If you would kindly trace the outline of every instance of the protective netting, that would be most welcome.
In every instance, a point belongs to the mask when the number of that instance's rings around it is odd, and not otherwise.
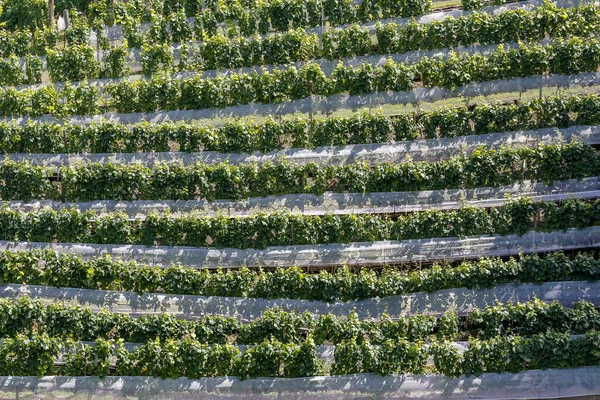
[[[438,375],[415,376],[411,375],[384,376],[372,374],[303,378],[262,378],[242,380],[232,377],[205,378],[193,380],[187,378],[169,379],[136,376],[99,378],[95,377],[0,377],[0,393],[16,398],[57,399],[76,394],[89,400],[112,399],[195,399],[220,400],[238,398],[254,400],[269,398],[302,400],[315,399],[337,400],[374,398],[397,399],[405,398],[462,400],[471,399],[506,399],[513,398],[546,399],[600,395],[600,366],[567,369],[532,370],[513,374],[486,373],[476,377],[465,377],[451,378]]]
[[[168,313],[181,318],[192,319],[208,315],[218,315],[235,318],[244,322],[252,321],[261,316],[265,310],[278,307],[288,312],[302,313],[307,312],[315,316],[330,314],[344,319],[352,310],[362,319],[380,320],[384,314],[394,318],[404,315],[426,314],[440,316],[448,310],[453,310],[460,316],[466,316],[475,308],[481,308],[499,303],[511,303],[531,301],[537,298],[545,302],[557,301],[567,307],[572,307],[578,300],[584,300],[600,307],[600,282],[576,281],[566,282],[548,282],[540,284],[505,284],[487,289],[471,289],[461,288],[441,290],[430,293],[417,293],[351,301],[338,301],[329,303],[318,301],[287,299],[267,299],[207,296],[152,294],[139,295],[131,292],[127,292],[10,284],[0,285],[0,298],[11,299],[27,296],[41,300],[44,304],[59,304],[88,307],[96,312],[103,310],[137,316],[148,314]]]
[[[0,251],[24,251],[38,249],[51,249],[59,253],[69,253],[76,254],[84,258],[97,257],[107,254],[125,260],[133,260],[163,267],[177,263],[184,266],[196,268],[269,267],[289,267],[294,266],[307,267],[344,265],[377,265],[428,262],[443,260],[471,259],[489,256],[505,256],[550,251],[600,247],[600,225],[581,229],[569,229],[564,231],[544,232],[531,231],[521,236],[517,235],[497,236],[489,235],[461,238],[418,239],[399,241],[360,242],[356,243],[267,247],[265,250],[227,248],[223,249],[211,248],[127,245],[68,244],[0,241]]]
[[[198,163],[213,164],[226,162],[232,165],[286,161],[301,165],[312,163],[323,165],[342,165],[352,163],[366,162],[371,164],[390,163],[399,163],[407,160],[435,162],[460,155],[468,155],[482,147],[493,149],[528,146],[536,147],[540,144],[553,144],[578,141],[593,145],[600,144],[600,126],[576,126],[568,128],[548,128],[536,130],[462,136],[454,138],[431,139],[390,143],[379,143],[321,147],[313,149],[292,148],[263,154],[258,151],[252,154],[226,153],[211,151],[188,153],[177,152],[69,154],[7,154],[4,159],[52,167],[75,165],[86,163],[115,164],[127,164],[136,163],[149,166],[162,162],[170,162],[189,165]]]
[[[190,121],[230,118],[257,115],[281,116],[298,113],[315,114],[326,114],[338,110],[355,110],[363,108],[376,108],[384,106],[414,104],[437,101],[452,98],[460,98],[464,99],[501,94],[518,94],[530,90],[539,90],[541,97],[543,88],[551,88],[554,95],[559,89],[574,87],[595,87],[600,85],[600,73],[584,73],[586,74],[564,75],[532,76],[473,83],[452,90],[438,87],[428,88],[417,88],[407,92],[390,92],[351,96],[346,94],[325,97],[313,96],[300,100],[269,104],[252,104],[216,109],[163,111],[148,113],[133,113],[129,114],[109,113],[91,116],[80,116],[63,119],[47,116],[33,118],[25,117],[12,117],[4,119],[23,125],[29,122],[68,123],[76,125],[81,124],[99,123],[103,121],[112,121],[124,124],[133,124],[145,121],[153,123],[172,121]]]
[[[98,216],[121,211],[132,219],[142,219],[152,213],[170,212],[175,216],[185,213],[192,213],[209,216],[223,215],[234,216],[247,216],[259,213],[287,212],[306,215],[345,214],[391,214],[422,211],[432,209],[448,210],[461,208],[467,205],[489,207],[497,207],[512,198],[529,197],[534,201],[557,201],[573,198],[600,198],[600,177],[592,177],[578,180],[557,181],[550,185],[528,181],[518,184],[496,188],[458,189],[437,190],[414,192],[398,192],[362,194],[356,193],[326,193],[322,195],[304,194],[296,194],[281,196],[273,196],[236,201],[219,200],[211,202],[204,200],[180,201],[134,201],[130,202],[114,201],[95,201],[75,203],[66,203],[54,201],[38,201],[32,202],[14,201],[4,202],[2,206],[18,212],[30,212],[45,209],[59,210],[66,208],[84,211],[93,210]]]

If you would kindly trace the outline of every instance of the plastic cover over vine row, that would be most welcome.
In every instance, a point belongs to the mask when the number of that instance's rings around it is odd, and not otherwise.
[[[70,244],[0,241],[0,251],[23,251],[39,249],[51,249],[59,253],[67,253],[76,254],[84,258],[98,257],[106,254],[124,260],[131,260],[147,263],[161,267],[177,264],[193,268],[268,267],[306,267],[348,265],[378,265],[472,259],[489,256],[507,256],[540,252],[600,247],[600,225],[583,229],[569,229],[564,231],[544,232],[531,231],[521,236],[517,235],[497,236],[491,235],[457,238],[416,239],[401,241],[362,242],[343,244],[302,245],[269,247],[263,250],[247,249],[225,249],[176,246],[112,245],[84,244]]]
[[[87,307],[97,312],[103,310],[135,316],[147,314],[167,313],[182,318],[192,319],[209,315],[218,315],[236,318],[246,323],[259,317],[268,309],[278,307],[288,312],[302,313],[307,312],[315,316],[330,314],[344,319],[351,311],[355,311],[360,319],[369,319],[378,320],[385,314],[393,318],[405,315],[425,314],[439,316],[449,310],[454,310],[458,316],[466,316],[475,308],[481,308],[498,303],[511,303],[532,301],[537,298],[545,302],[557,301],[567,307],[572,307],[578,300],[584,300],[600,307],[600,282],[576,281],[548,282],[540,284],[504,284],[488,289],[468,289],[464,288],[448,289],[427,293],[417,293],[351,301],[328,302],[290,299],[270,299],[185,295],[147,294],[141,295],[131,292],[52,287],[44,286],[8,284],[0,285],[0,298],[11,299],[26,296],[38,299],[47,304],[60,304]]]
[[[410,375],[384,376],[373,374],[302,378],[262,378],[242,380],[232,377],[203,378],[194,380],[186,378],[166,379],[136,376],[99,378],[95,377],[0,377],[0,390],[17,398],[32,394],[41,398],[56,398],[75,394],[90,400],[164,398],[222,400],[241,397],[245,399],[256,400],[268,397],[301,400],[316,399],[337,400],[375,398],[399,398],[465,400],[474,398],[495,400],[511,398],[550,399],[600,395],[600,366],[568,369],[533,370],[516,373],[485,373],[477,377],[465,377],[451,378],[438,375],[414,376]]]
[[[573,198],[600,198],[600,176],[577,180],[558,181],[549,185],[527,181],[517,184],[497,188],[453,189],[412,192],[358,193],[326,193],[322,195],[302,194],[263,197],[237,201],[219,200],[211,202],[206,200],[174,201],[94,201],[75,203],[67,203],[47,200],[34,202],[8,201],[3,203],[3,207],[20,212],[30,212],[45,209],[60,210],[66,208],[84,211],[92,210],[98,215],[119,212],[125,213],[130,219],[142,219],[152,213],[170,212],[175,216],[184,213],[192,213],[209,216],[221,215],[236,216],[247,216],[258,213],[286,212],[307,215],[342,214],[391,214],[422,211],[432,209],[448,210],[461,208],[465,205],[489,207],[498,207],[510,198],[529,197],[534,201],[557,201]]]
[[[468,84],[453,90],[438,87],[418,88],[405,92],[390,92],[351,96],[346,94],[334,95],[326,97],[314,95],[304,99],[272,104],[254,104],[235,106],[217,109],[161,111],[157,112],[121,114],[113,112],[91,116],[60,118],[44,116],[34,118],[26,117],[10,117],[3,119],[24,125],[30,122],[67,123],[75,125],[111,121],[123,124],[133,124],[145,121],[153,123],[172,121],[190,121],[218,118],[230,118],[257,115],[281,116],[298,113],[324,114],[345,109],[354,110],[362,108],[375,108],[387,105],[402,105],[436,101],[452,98],[468,98],[506,93],[521,93],[528,90],[540,90],[540,94],[544,88],[560,89],[574,86],[593,87],[600,85],[600,73],[585,73],[570,75],[553,75],[521,77]]]
[[[386,163],[398,163],[406,160],[436,162],[460,155],[468,155],[483,146],[492,149],[527,146],[536,147],[540,144],[554,144],[578,141],[593,145],[600,144],[600,126],[578,126],[566,128],[547,128],[535,130],[463,136],[452,138],[429,139],[391,143],[358,144],[322,147],[311,149],[294,148],[270,152],[262,155],[258,150],[252,154],[228,153],[208,151],[190,153],[178,152],[70,154],[7,154],[3,159],[45,166],[68,166],[86,163],[115,164],[127,164],[136,163],[149,166],[159,162],[174,162],[187,165],[199,163],[214,164],[226,162],[232,165],[286,161],[301,165],[312,163],[323,165],[341,165],[360,162],[373,164]]]

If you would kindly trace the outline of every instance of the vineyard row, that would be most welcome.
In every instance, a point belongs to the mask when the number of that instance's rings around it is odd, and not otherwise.
[[[364,111],[348,117],[316,118],[311,120],[299,118],[278,121],[268,117],[264,122],[232,121],[217,127],[208,125],[166,122],[161,124],[139,123],[130,126],[113,122],[104,122],[87,125],[62,125],[30,122],[24,125],[12,122],[0,122],[0,151],[10,153],[118,153],[182,151],[186,152],[213,151],[242,153],[258,150],[264,153],[285,148],[310,148],[334,145],[381,143],[385,142],[487,134],[500,132],[580,125],[600,125],[600,96],[595,93],[587,95],[577,95],[562,97],[547,97],[507,104],[501,102],[479,104],[473,107],[440,108],[429,111],[421,111],[389,116],[377,111]]]
[[[391,339],[405,339],[411,341],[454,340],[470,338],[490,339],[495,337],[512,335],[529,336],[550,331],[568,332],[578,334],[600,329],[600,314],[591,302],[577,301],[572,308],[567,308],[557,302],[545,303],[539,300],[513,304],[503,304],[473,309],[466,318],[458,318],[453,311],[448,311],[438,318],[422,314],[392,320],[389,316],[384,316],[378,321],[360,319],[356,313],[351,313],[344,319],[331,315],[315,317],[308,313],[299,314],[289,313],[280,309],[268,309],[249,323],[243,324],[236,319],[219,316],[207,316],[194,320],[179,319],[169,314],[133,316],[103,310],[97,313],[88,308],[55,304],[44,305],[41,301],[23,297],[16,300],[0,300],[0,337],[7,338],[22,334],[47,334],[52,337],[82,341],[94,341],[98,339],[121,339],[127,342],[144,343],[158,338],[162,341],[171,339],[190,338],[206,344],[222,344],[253,345],[272,340],[284,343],[301,343],[311,337],[317,345],[336,345],[352,340],[380,345]]]
[[[3,283],[38,285],[90,289],[126,291],[140,293],[161,293],[207,296],[277,299],[281,298],[310,300],[330,302],[337,300],[354,300],[386,297],[419,292],[431,292],[453,288],[485,288],[511,282],[534,283],[576,280],[598,280],[600,276],[600,262],[592,254],[578,253],[571,259],[561,252],[551,253],[542,258],[538,254],[525,255],[505,261],[495,258],[464,261],[457,265],[448,264],[434,265],[428,268],[383,268],[380,272],[366,268],[354,273],[347,267],[340,267],[334,272],[307,273],[298,267],[280,268],[270,271],[243,268],[239,269],[214,270],[187,268],[176,264],[162,268],[131,261],[127,262],[106,256],[87,259],[75,254],[58,253],[48,250],[12,252],[6,251],[0,253],[0,275]]]
[[[238,347],[231,345],[209,345],[190,339],[151,341],[130,351],[120,342],[98,340],[93,345],[70,342],[44,335],[20,336],[0,341],[0,376],[84,375],[157,376],[163,378],[221,376],[238,376],[243,379],[253,377],[295,377],[324,375],[325,370],[316,350],[315,342],[311,338],[300,344],[283,344],[276,341],[264,342],[247,349],[242,353]],[[594,331],[578,336],[550,331],[529,337],[514,336],[498,337],[487,340],[472,339],[463,354],[452,342],[436,342],[431,345],[399,339],[389,339],[380,346],[366,342],[361,344],[351,340],[336,346],[330,374],[337,375],[371,372],[385,375],[390,374],[435,372],[450,376],[467,375],[478,375],[484,372],[515,372],[530,369],[565,368],[599,364],[600,334]],[[428,366],[428,357],[433,359],[433,366]],[[63,360],[57,366],[59,355]]]
[[[371,30],[366,27],[356,26],[325,30],[321,39],[316,33],[297,30],[262,38],[229,38],[217,36],[195,43],[190,31],[188,37],[176,37],[183,44],[176,58],[172,45],[162,37],[149,40],[149,44],[142,45],[135,40],[129,46],[142,46],[140,51],[132,52],[125,47],[115,47],[107,51],[103,61],[98,60],[98,52],[84,40],[75,41],[68,48],[47,50],[46,68],[53,82],[76,81],[87,79],[126,77],[131,73],[131,59],[139,59],[143,74],[149,76],[157,72],[217,70],[273,64],[284,64],[324,58],[331,60],[366,55],[404,53],[410,51],[440,49],[471,45],[540,40],[546,37],[587,36],[600,30],[600,13],[594,5],[565,9],[549,4],[531,11],[517,10],[496,14],[477,13],[459,18],[449,18],[427,24],[419,24],[413,21],[405,27],[400,28],[394,23],[378,24],[375,33],[378,42],[373,44]],[[24,61],[13,55],[0,61],[0,84],[7,85],[33,84],[41,82],[44,61],[37,56],[27,55]]]
[[[576,142],[563,145],[547,145],[536,148],[523,147],[495,150],[477,149],[468,156],[461,156],[435,162],[422,162],[384,163],[371,166],[365,163],[354,163],[337,166],[311,163],[297,165],[285,160],[273,163],[231,165],[227,163],[185,165],[174,163],[157,163],[151,168],[138,164],[91,163],[58,168],[35,166],[28,163],[5,160],[0,164],[0,198],[7,200],[49,199],[67,201],[105,200],[232,199],[300,193],[322,194],[327,191],[342,192],[347,190],[354,193],[416,191],[455,188],[498,187],[525,180],[539,181],[547,184],[559,180],[577,179],[600,175],[600,157],[592,146]]]
[[[372,21],[384,18],[418,16],[431,11],[431,0],[403,0],[392,2],[384,0],[369,0],[355,5],[353,0],[297,0],[252,2],[230,0],[224,1],[189,1],[184,7],[183,2],[148,1],[144,4],[137,2],[118,2],[112,3],[94,2],[88,10],[88,4],[82,7],[79,0],[72,1],[56,0],[55,10],[71,9],[75,6],[87,15],[71,12],[71,23],[63,35],[54,27],[43,27],[48,16],[43,12],[33,13],[36,18],[26,21],[20,16],[7,19],[5,28],[0,30],[1,56],[16,54],[22,56],[28,54],[45,54],[47,48],[55,48],[62,38],[69,44],[89,43],[90,29],[96,34],[99,46],[104,49],[110,46],[105,24],[111,29],[114,23],[118,23],[129,47],[140,47],[144,44],[168,41],[181,42],[190,40],[193,35],[196,40],[207,39],[217,34],[219,25],[226,22],[235,24],[230,34],[248,36],[292,29],[321,26],[323,22],[335,25]],[[11,30],[17,28],[15,19],[20,19],[21,29]],[[194,23],[190,24],[188,17],[195,17]],[[468,2],[478,4],[480,0]]]
[[[517,47],[506,50],[502,45],[487,55],[475,54],[454,54],[446,58],[424,58],[415,64],[405,64],[388,60],[382,65],[361,64],[357,68],[340,63],[328,77],[317,63],[309,62],[300,68],[276,69],[271,72],[234,73],[228,76],[205,78],[198,76],[181,79],[162,74],[156,74],[149,80],[124,81],[106,86],[105,92],[110,96],[101,95],[98,86],[82,83],[77,86],[69,85],[57,90],[52,84],[33,89],[4,88],[0,93],[0,115],[13,116],[53,114],[57,116],[98,114],[102,110],[114,110],[120,113],[149,112],[160,110],[219,108],[252,103],[275,103],[317,95],[325,96],[344,93],[354,95],[390,91],[409,91],[418,82],[424,86],[454,88],[467,83],[525,76],[549,74],[568,74],[597,71],[600,64],[600,41],[593,37],[573,37],[565,40],[555,40],[551,44],[521,43]]]
[[[488,209],[481,207],[465,207],[450,211],[432,210],[393,217],[370,214],[358,215],[351,214],[314,216],[288,213],[258,214],[246,217],[204,216],[189,214],[173,217],[168,214],[152,214],[143,219],[129,219],[125,214],[119,213],[96,216],[93,211],[83,212],[76,210],[46,210],[31,212],[25,214],[6,209],[0,210],[0,240],[42,242],[116,244],[130,244],[230,248],[244,249],[248,248],[263,249],[272,246],[321,244],[452,237],[462,236],[524,234],[532,229],[547,232],[600,225],[600,199],[594,201],[580,200],[567,200],[559,205],[553,202],[535,202],[525,199],[507,202],[500,206]]]

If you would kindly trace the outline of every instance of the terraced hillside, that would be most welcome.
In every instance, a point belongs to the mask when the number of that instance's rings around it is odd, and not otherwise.
[[[488,1],[373,0],[0,0],[0,266],[0,399],[225,398],[347,399],[384,398],[593,398],[600,395],[600,11],[598,3],[564,0]]]

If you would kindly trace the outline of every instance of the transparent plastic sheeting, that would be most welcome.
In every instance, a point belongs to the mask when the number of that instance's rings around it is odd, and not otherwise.
[[[263,267],[282,268],[295,266],[304,267],[321,267],[343,265],[379,265],[429,262],[449,260],[475,259],[480,257],[505,256],[542,252],[600,247],[600,225],[583,229],[573,229],[551,232],[539,232],[531,231],[521,236],[517,235],[497,236],[489,235],[460,238],[417,239],[401,241],[361,242],[345,244],[330,244],[269,247],[263,250],[248,249],[180,247],[128,245],[71,244],[0,241],[0,251],[25,251],[50,249],[59,253],[75,254],[85,259],[107,255],[126,261],[130,260],[162,267],[177,264],[192,268],[234,268],[245,267],[252,268]]]
[[[371,193],[367,194],[349,193],[327,193],[323,195],[297,194],[282,196],[273,196],[237,201],[224,200],[211,202],[203,200],[181,201],[135,201],[131,202],[111,201],[95,201],[76,203],[66,203],[54,201],[40,201],[32,202],[12,201],[6,202],[0,205],[17,212],[31,212],[46,209],[61,210],[66,208],[84,211],[94,211],[98,216],[116,212],[124,213],[131,219],[143,219],[150,214],[167,212],[175,216],[187,213],[210,216],[223,215],[242,217],[260,213],[290,212],[294,214],[313,215],[336,214],[392,214],[423,211],[432,209],[445,210],[458,209],[468,205],[472,206],[495,207],[502,205],[511,198],[528,197],[535,201],[559,201],[574,198],[600,198],[600,176],[578,180],[557,181],[550,185],[528,181],[518,184],[496,188],[455,189],[409,192]]]
[[[351,163],[367,162],[371,164],[390,163],[398,163],[409,160],[434,162],[461,155],[468,155],[480,148],[498,149],[508,147],[521,147],[525,146],[536,147],[540,144],[564,143],[574,141],[578,141],[593,145],[600,144],[600,126],[578,126],[566,128],[547,128],[535,130],[463,136],[452,138],[430,139],[389,143],[376,143],[321,147],[313,149],[293,148],[262,154],[258,151],[251,154],[208,151],[191,153],[177,152],[73,154],[8,154],[3,159],[39,165],[54,167],[77,165],[89,163],[112,164],[126,164],[137,163],[151,167],[156,163],[165,162],[189,165],[199,163],[214,164],[226,162],[232,165],[286,161],[301,165],[312,163],[323,165],[343,165]]]
[[[487,55],[498,50],[498,44],[481,45],[476,44],[469,46],[460,46],[452,48],[444,48],[440,49],[411,51],[398,54],[384,54],[348,57],[330,61],[325,59],[321,59],[284,64],[272,65],[264,65],[249,67],[215,70],[208,70],[200,72],[190,71],[181,72],[169,75],[175,79],[183,79],[196,76],[207,78],[219,76],[227,76],[237,73],[248,73],[255,72],[261,75],[266,72],[272,72],[277,69],[284,70],[294,67],[300,68],[310,62],[318,64],[325,75],[329,76],[340,63],[356,68],[362,64],[367,64],[375,66],[382,65],[388,60],[410,64],[418,63],[422,58],[447,58],[454,54],[474,54]],[[113,78],[93,79],[85,81],[85,85],[99,88],[100,94],[107,98],[107,94],[102,90],[108,86],[125,81],[148,81],[152,79],[138,74],[134,74],[123,78]],[[142,69],[141,58],[141,52],[138,48],[131,52],[127,63],[130,68],[135,71]],[[15,87],[19,90],[26,89],[37,89],[43,86],[51,85],[57,89],[62,89],[66,86],[64,82],[27,85],[27,84],[15,86],[7,85],[2,87]],[[553,38],[547,38],[534,42],[544,46],[552,44]],[[502,44],[506,50],[517,48],[519,43],[514,42]],[[79,86],[82,82],[78,81],[69,83],[74,86]],[[190,52],[198,52],[199,48],[191,47]],[[21,69],[26,69],[26,63],[21,62]],[[193,46],[195,42],[187,44]],[[195,58],[201,58],[198,54]]]
[[[586,74],[534,76],[514,78],[476,83],[471,83],[453,90],[438,87],[426,88],[418,88],[405,92],[390,92],[351,96],[346,94],[325,97],[319,96],[312,96],[304,99],[280,103],[266,104],[250,104],[217,109],[161,111],[149,113],[134,113],[128,114],[108,113],[92,116],[74,117],[63,119],[47,116],[33,118],[25,117],[11,117],[3,119],[23,125],[32,122],[65,123],[76,125],[107,121],[129,124],[144,122],[158,123],[170,121],[190,121],[218,118],[231,118],[256,115],[280,116],[298,113],[308,113],[323,114],[344,109],[354,110],[362,108],[375,108],[387,105],[402,105],[436,101],[452,98],[468,98],[506,93],[521,93],[528,90],[547,88],[564,88],[584,86],[594,87],[600,85],[600,73],[584,73]]]
[[[330,314],[342,318],[347,317],[354,310],[360,319],[380,320],[385,315],[395,318],[405,315],[427,314],[439,316],[449,310],[454,310],[459,316],[466,316],[475,308],[482,308],[500,303],[512,303],[532,301],[537,298],[545,302],[557,301],[567,307],[572,307],[578,300],[584,300],[600,307],[600,282],[576,281],[566,282],[548,282],[540,284],[505,284],[487,289],[473,289],[461,288],[441,290],[430,293],[417,293],[350,301],[327,302],[290,299],[266,299],[231,297],[154,294],[139,295],[132,292],[127,292],[10,284],[0,285],[0,298],[11,299],[27,296],[38,299],[46,304],[60,304],[87,307],[96,312],[103,310],[135,316],[165,313],[184,319],[194,319],[209,315],[217,315],[235,318],[244,322],[249,322],[261,316],[266,310],[277,307],[289,312],[302,313],[307,312],[315,316]]]
[[[310,399],[342,400],[374,398],[397,399],[443,399],[452,400],[485,399],[495,400],[515,398],[540,399],[552,399],[600,395],[600,367],[592,366],[569,369],[530,370],[517,373],[487,373],[477,376],[452,378],[439,375],[387,375],[365,374],[302,378],[260,378],[243,380],[233,377],[204,378],[192,380],[187,378],[167,379],[140,376],[106,377],[101,379],[96,377],[0,377],[0,394],[18,398],[34,398],[44,400],[61,399],[74,395],[91,400],[120,399],[195,399],[218,400],[241,398],[252,400],[269,398],[301,400]]]

